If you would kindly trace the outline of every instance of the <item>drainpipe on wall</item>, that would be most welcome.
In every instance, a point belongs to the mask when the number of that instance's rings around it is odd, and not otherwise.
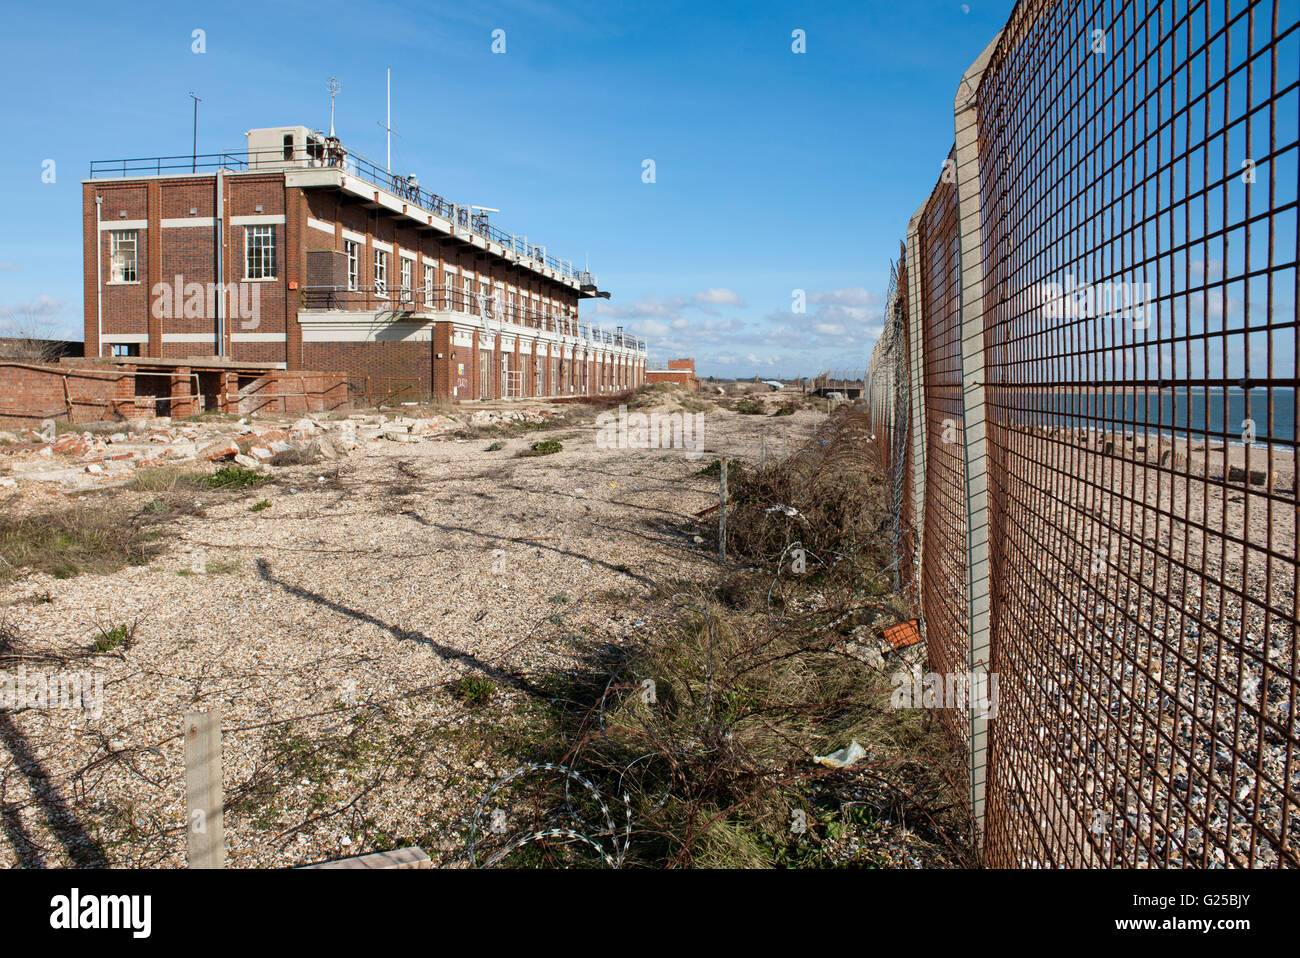
[[[102,276],[102,247],[101,218],[102,196],[95,196],[96,210],[96,264],[97,286],[97,337],[96,344],[97,350],[96,357],[102,357]]]
[[[216,242],[216,277],[217,289],[216,304],[217,336],[217,357],[224,357],[225,321],[224,253],[223,232],[224,209],[223,194],[223,171],[219,168],[216,172],[215,230]]]

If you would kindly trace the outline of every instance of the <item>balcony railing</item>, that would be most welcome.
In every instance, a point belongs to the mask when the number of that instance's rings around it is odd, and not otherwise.
[[[403,315],[441,311],[454,311],[482,317],[488,329],[495,324],[505,324],[557,333],[578,340],[622,347],[646,353],[646,341],[617,330],[612,331],[579,322],[576,316],[535,309],[517,304],[498,303],[497,298],[446,285],[405,287],[398,285],[378,284],[367,286],[305,286],[302,290],[302,309],[307,310],[350,310],[389,314],[393,320]]]
[[[598,277],[550,254],[544,246],[529,243],[526,236],[507,232],[492,224],[487,212],[451,202],[443,197],[420,187],[415,177],[393,173],[363,155],[328,146],[323,137],[304,148],[228,152],[186,156],[155,157],[91,161],[89,178],[125,177],[222,170],[241,172],[262,168],[278,170],[300,168],[336,169],[360,178],[450,222],[454,225],[511,250],[519,256],[556,271],[584,285],[597,287]]]

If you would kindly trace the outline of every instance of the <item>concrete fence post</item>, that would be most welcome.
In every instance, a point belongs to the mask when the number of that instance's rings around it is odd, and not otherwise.
[[[719,559],[726,561],[726,533],[728,490],[728,461],[726,455],[720,456],[719,514]]]
[[[963,76],[954,103],[956,181],[960,264],[960,347],[964,422],[965,492],[967,542],[968,660],[974,688],[989,672],[991,624],[988,495],[983,308],[984,270],[982,236],[981,181],[979,160],[978,95],[983,72],[999,40],[999,32]],[[977,698],[968,703],[970,752],[970,805],[975,827],[975,839],[982,850],[985,836],[985,788],[988,769],[990,718],[985,710],[975,708]]]
[[[912,483],[913,518],[915,538],[913,581],[920,583],[924,549],[924,523],[926,484],[926,442],[927,421],[924,386],[925,373],[924,364],[925,351],[924,347],[922,257],[920,227],[928,201],[912,217],[908,225],[906,255],[908,291],[908,330],[911,399],[910,403],[911,421],[912,475],[904,480]]]
[[[184,747],[188,848],[189,868],[224,868],[225,862],[221,741],[221,714],[219,709],[205,712],[191,711],[184,715]]]

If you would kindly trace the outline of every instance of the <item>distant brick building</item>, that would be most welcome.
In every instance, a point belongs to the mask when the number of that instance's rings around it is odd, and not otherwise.
[[[668,382],[675,383],[690,389],[696,388],[695,365],[693,358],[669,360],[666,369],[650,370],[645,370],[645,379],[646,383]]]
[[[645,344],[620,330],[597,329],[579,320],[579,301],[609,294],[598,289],[596,277],[489,223],[486,213],[448,201],[343,149],[338,140],[298,126],[249,131],[246,154],[95,162],[83,187],[86,355],[182,360],[205,357],[291,370],[338,370],[349,375],[354,395],[390,393],[404,382],[424,396],[447,399],[597,395],[629,390],[644,381]]]

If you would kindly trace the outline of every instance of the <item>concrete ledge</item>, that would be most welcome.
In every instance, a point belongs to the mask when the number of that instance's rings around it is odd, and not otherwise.
[[[423,869],[432,868],[432,862],[423,849],[414,846],[406,848],[302,866],[303,869],[360,869],[364,870],[375,869]]]

